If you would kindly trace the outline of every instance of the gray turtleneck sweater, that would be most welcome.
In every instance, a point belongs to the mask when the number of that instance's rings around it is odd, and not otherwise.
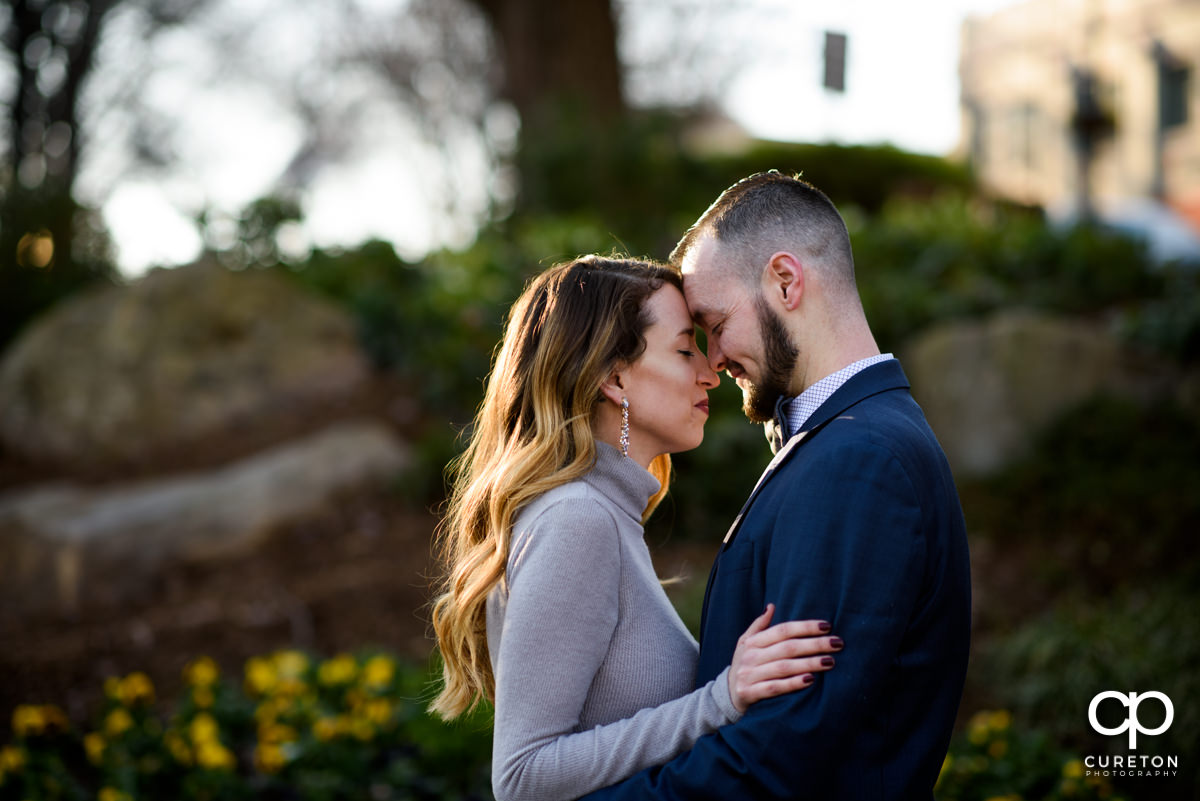
[[[496,685],[492,786],[498,801],[565,801],[617,782],[689,749],[699,737],[739,717],[729,695],[727,669],[706,686],[693,691],[697,646],[663,591],[644,541],[641,516],[649,499],[661,486],[652,475],[605,443],[597,443],[597,466],[583,478],[551,490],[524,507],[515,520],[505,580],[492,591],[487,604],[487,638]]]

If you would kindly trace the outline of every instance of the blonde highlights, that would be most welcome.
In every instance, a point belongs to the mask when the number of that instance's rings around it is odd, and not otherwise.
[[[446,514],[437,531],[436,544],[445,571],[431,614],[443,663],[443,685],[430,710],[451,720],[485,699],[494,701],[494,681],[486,638],[486,602],[491,591],[503,580],[509,553],[512,523],[518,512],[537,496],[586,474],[595,463],[596,448],[592,425],[595,406],[604,400],[599,388],[617,365],[633,363],[645,349],[644,333],[650,322],[644,302],[666,282],[682,287],[677,272],[650,262],[589,256],[553,267],[533,279],[510,310],[504,334],[466,450],[450,466],[452,485]],[[663,488],[650,501],[643,517],[648,517],[669,488],[670,460],[664,453],[649,466]]]

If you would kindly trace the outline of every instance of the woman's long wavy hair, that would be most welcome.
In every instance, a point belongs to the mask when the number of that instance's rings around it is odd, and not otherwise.
[[[645,350],[645,333],[650,321],[644,302],[665,283],[681,287],[680,277],[671,269],[650,262],[589,256],[555,266],[532,279],[509,313],[503,342],[492,369],[466,450],[451,464],[452,489],[446,514],[437,532],[437,545],[445,572],[431,615],[443,661],[443,686],[430,709],[449,720],[476,706],[482,699],[494,700],[494,681],[486,639],[486,602],[490,592],[505,576],[514,517],[533,498],[589,472],[597,457],[592,420],[598,403],[606,402],[600,388],[615,368],[633,363]],[[663,488],[650,501],[642,519],[649,515],[668,490],[671,466],[665,453],[649,466]]]

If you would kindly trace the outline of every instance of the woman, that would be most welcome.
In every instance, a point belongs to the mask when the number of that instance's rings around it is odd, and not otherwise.
[[[484,698],[495,701],[493,784],[497,799],[568,799],[613,783],[688,749],[701,736],[737,719],[750,703],[812,684],[814,672],[830,668],[833,658],[816,656],[836,649],[821,621],[788,622],[769,628],[771,606],[749,627],[728,668],[710,684],[692,691],[698,648],[662,590],[643,539],[642,524],[668,490],[670,454],[699,446],[708,414],[707,393],[719,380],[699,351],[677,273],[652,263],[592,257],[556,266],[534,279],[513,307],[468,448],[456,464],[456,481],[439,539],[449,572],[432,614],[444,662],[444,686],[431,708],[450,719]]]

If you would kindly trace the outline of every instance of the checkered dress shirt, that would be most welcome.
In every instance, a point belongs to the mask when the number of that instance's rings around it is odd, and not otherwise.
[[[825,377],[811,385],[798,396],[781,400],[777,406],[775,424],[767,423],[766,434],[774,452],[802,429],[811,415],[848,380],[863,369],[884,361],[895,359],[892,353],[884,353],[854,362],[838,371]]]

